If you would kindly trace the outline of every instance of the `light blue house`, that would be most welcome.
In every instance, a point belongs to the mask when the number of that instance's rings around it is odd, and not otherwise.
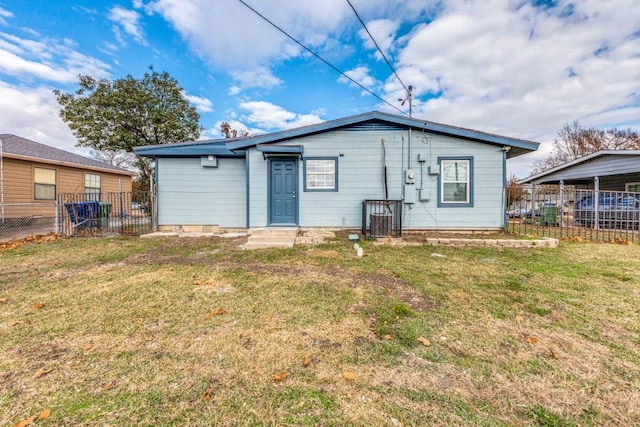
[[[504,228],[505,224],[506,159],[537,150],[537,143],[380,112],[371,112],[308,126],[246,138],[200,141],[136,148],[135,153],[155,159],[158,229],[206,231],[216,228],[228,229],[287,226],[359,229],[369,221],[370,215],[362,201],[397,201],[391,212],[404,230],[438,229],[443,230],[484,230]]]

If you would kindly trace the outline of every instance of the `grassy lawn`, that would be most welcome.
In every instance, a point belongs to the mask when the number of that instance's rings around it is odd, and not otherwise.
[[[358,258],[347,240],[320,246],[282,250],[240,251],[237,242],[215,238],[142,240],[135,238],[61,240],[0,251],[0,425],[11,425],[49,408],[52,414],[36,425],[103,426],[139,425],[396,426],[450,425],[587,426],[640,424],[640,246],[562,242],[557,249],[446,248],[440,247],[384,247],[363,243],[366,257]]]

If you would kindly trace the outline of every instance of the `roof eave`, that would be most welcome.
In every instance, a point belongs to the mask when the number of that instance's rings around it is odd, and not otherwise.
[[[19,160],[62,166],[80,169],[110,173],[121,175],[133,176],[138,175],[134,172],[122,169],[119,170],[75,163],[40,158],[38,157],[28,156],[5,152],[3,155],[4,158],[11,158]]]

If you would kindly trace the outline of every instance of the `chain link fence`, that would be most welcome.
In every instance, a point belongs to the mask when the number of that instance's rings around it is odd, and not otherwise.
[[[44,202],[42,203],[30,203],[0,204],[0,242],[10,241],[16,239],[21,239],[28,236],[55,233],[59,233],[58,222],[58,206],[57,202]]]
[[[613,191],[602,191],[577,189],[571,186],[532,185],[519,187],[516,191],[509,189],[508,228],[510,232],[526,235],[534,235],[542,237],[571,238],[594,241],[617,242],[640,242],[640,193]]]

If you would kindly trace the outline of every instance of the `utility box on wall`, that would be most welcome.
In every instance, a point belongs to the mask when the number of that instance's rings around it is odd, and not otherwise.
[[[415,186],[411,184],[408,184],[404,186],[404,203],[407,204],[414,204],[416,201],[416,191]]]
[[[217,157],[212,155],[208,155],[210,156],[201,156],[201,166],[204,167],[211,167],[215,168],[218,167]]]

